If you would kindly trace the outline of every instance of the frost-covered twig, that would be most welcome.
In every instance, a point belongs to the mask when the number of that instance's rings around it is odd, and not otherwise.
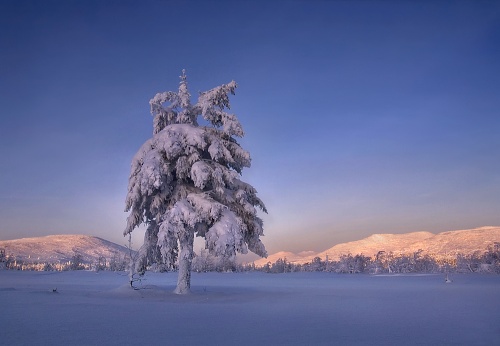
[[[141,283],[142,281],[141,275],[136,271],[136,264],[138,256],[138,254],[133,251],[132,247],[131,234],[129,234],[128,246],[127,247],[129,251],[129,273],[128,275],[131,288],[135,290],[139,290],[140,288],[141,287],[137,287],[137,283]]]

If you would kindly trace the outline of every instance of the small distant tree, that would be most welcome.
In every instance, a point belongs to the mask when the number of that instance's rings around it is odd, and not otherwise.
[[[209,272],[215,270],[215,264],[214,257],[208,253],[209,252],[205,249],[201,249],[199,255],[196,255],[193,261],[192,265],[192,269],[197,272]]]
[[[6,249],[0,248],[0,269],[5,269],[7,267],[6,264],[7,260],[5,250]]]
[[[369,264],[369,272],[373,274],[377,274],[388,271],[387,270],[387,265],[386,260],[385,251],[381,250],[375,254],[373,261]]]
[[[205,238],[205,248],[213,255],[231,259],[238,253],[245,253],[249,250],[263,257],[268,256],[260,238],[263,234],[263,224],[256,211],[256,206],[266,213],[266,209],[253,187],[239,179],[243,168],[250,167],[250,154],[242,149],[236,139],[245,135],[236,115],[226,112],[230,109],[229,94],[234,94],[237,85],[234,81],[199,94],[197,103],[192,104],[187,85],[187,78],[183,70],[178,92],[169,91],[157,94],[150,100],[151,112],[153,116],[153,137],[144,143],[132,160],[126,204],[126,211],[130,211],[124,235],[128,235],[142,223],[147,225],[143,246],[139,250],[136,271],[143,274],[148,265],[159,261],[173,267],[178,260],[178,280],[175,292],[179,294],[189,293],[194,236]],[[206,126],[199,125],[200,116]]]
[[[83,256],[79,253],[75,252],[71,259],[70,270],[80,270],[84,269],[83,258]]]
[[[309,270],[312,271],[324,271],[326,266],[325,267],[325,262],[322,261],[320,257],[314,257],[311,263],[310,262]]]
[[[119,252],[115,251],[112,256],[109,262],[109,270],[114,271],[124,271],[126,268],[127,264],[127,260],[124,254]]]
[[[284,259],[278,258],[275,263],[272,264],[271,268],[271,272],[274,273],[284,273],[285,269],[285,264],[283,260]]]
[[[487,250],[481,257],[479,268],[479,271],[487,272],[500,273],[500,242],[495,242],[489,246],[488,246]]]
[[[271,269],[271,262],[267,262],[262,268],[261,270],[266,273],[269,273]]]
[[[105,257],[103,256],[99,256],[95,265],[95,270],[98,271],[106,270],[107,268],[107,261]]]
[[[457,272],[479,272],[481,269],[482,260],[482,256],[480,252],[476,250],[476,252],[467,255],[461,254],[457,254],[457,261],[456,268]]]
[[[232,272],[236,271],[237,267],[236,259],[235,256],[219,256],[217,259],[216,268],[215,266],[216,271],[221,272]]]

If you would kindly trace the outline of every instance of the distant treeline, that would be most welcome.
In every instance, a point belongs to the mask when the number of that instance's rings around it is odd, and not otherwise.
[[[376,274],[389,273],[474,273],[479,272],[500,274],[500,243],[496,242],[484,252],[476,252],[470,255],[459,254],[454,257],[444,257],[440,258],[424,254],[423,249],[410,254],[398,254],[381,251],[371,257],[360,254],[355,255],[349,254],[343,255],[337,260],[324,260],[319,257],[314,258],[311,262],[302,264],[290,262],[285,258],[281,258],[273,263],[269,262],[265,265],[260,267],[253,264],[245,264],[237,263],[235,258],[223,258],[211,256],[206,250],[202,250],[193,258],[192,270],[196,272],[231,272],[260,271],[268,273],[311,272],[315,271],[351,274],[361,273]],[[131,258],[122,254],[116,254],[110,259],[101,257],[93,263],[85,263],[81,254],[75,253],[71,260],[63,263],[40,263],[24,262],[12,256],[6,255],[4,250],[0,248],[0,269],[48,271],[83,270],[101,270],[122,271],[126,270]],[[154,271],[176,271],[176,267],[167,267],[153,263],[148,269]]]
[[[494,273],[500,274],[500,243],[494,243],[494,245],[489,247],[487,251],[483,252],[476,252],[470,255],[457,254],[455,257],[444,257],[440,258],[424,254],[424,250],[420,250],[411,254],[400,254],[388,253],[381,251],[372,257],[365,256],[361,254],[353,255],[351,254],[343,255],[337,260],[331,261],[322,259],[318,257],[314,258],[310,263],[298,264],[288,262],[286,258],[280,259],[273,263],[269,262],[261,268],[254,268],[258,270],[271,273],[280,273],[302,271],[322,271],[340,273],[367,273],[371,274],[392,273],[446,273],[450,272],[465,273],[477,272]]]
[[[125,255],[120,253],[115,253],[112,257],[108,259],[103,256],[100,257],[93,262],[85,261],[83,254],[75,252],[73,256],[67,261],[50,262],[38,261],[28,261],[13,255],[6,254],[5,250],[0,248],[0,269],[37,271],[57,271],[80,270],[92,270],[97,271],[101,270],[124,271],[129,261]]]

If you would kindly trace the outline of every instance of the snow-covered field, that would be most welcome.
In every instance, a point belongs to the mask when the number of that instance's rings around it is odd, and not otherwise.
[[[193,293],[186,296],[172,294],[176,281],[176,273],[147,273],[142,290],[135,291],[129,288],[126,275],[109,272],[34,272],[0,271],[0,345],[269,345],[495,345],[500,341],[500,275],[453,275],[453,283],[445,284],[443,275],[401,276],[339,275],[328,273],[297,273],[285,274],[243,273],[227,274],[217,273],[193,274],[192,283]]]

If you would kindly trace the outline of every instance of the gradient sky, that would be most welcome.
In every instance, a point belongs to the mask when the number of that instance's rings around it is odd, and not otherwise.
[[[122,233],[126,223],[124,208],[131,159],[142,143],[153,134],[148,100],[158,92],[177,89],[181,70],[186,68],[191,95],[235,79],[239,86],[232,100],[232,110],[239,118],[247,134],[240,142],[252,154],[253,166],[245,171],[242,178],[255,186],[270,212],[264,218],[266,235],[263,239],[269,252],[326,249],[338,243],[359,239],[374,233],[437,232],[500,224],[500,3],[495,1],[408,1],[15,1],[0,1],[0,236],[2,240],[53,234],[92,234],[125,245]],[[134,246],[142,244],[143,230],[134,231]]]

